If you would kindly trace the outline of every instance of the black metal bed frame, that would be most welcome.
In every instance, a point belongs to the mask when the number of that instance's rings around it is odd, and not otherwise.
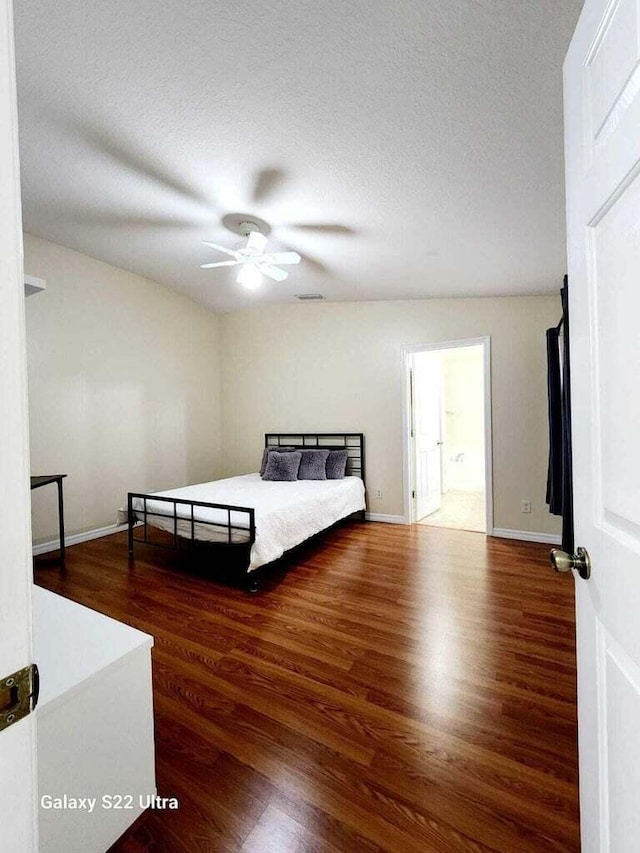
[[[130,561],[134,559],[134,547],[136,543],[178,551],[181,541],[190,549],[196,544],[224,559],[225,567],[230,569],[254,591],[257,587],[257,573],[260,569],[248,572],[251,550],[256,538],[255,515],[254,508],[169,497],[146,493],[128,492],[128,548]],[[345,475],[358,476],[365,482],[365,461],[364,434],[338,431],[330,433],[265,433],[265,447],[292,446],[298,449],[348,449]],[[149,539],[149,526],[155,527],[149,519],[154,517],[173,521],[173,531],[169,533],[170,542]],[[207,525],[226,532],[226,541],[215,542],[198,540],[195,534],[199,525]],[[209,521],[195,517],[194,510],[198,507],[227,511],[226,523],[219,521]],[[173,506],[173,513],[149,510],[148,501],[155,503],[165,503]],[[244,514],[247,518],[246,524],[232,523],[232,514]],[[142,536],[135,536],[135,527],[142,527]],[[133,507],[136,500],[142,503],[141,509]],[[356,514],[364,521],[365,517],[364,510]],[[188,536],[183,535],[185,521],[188,527]],[[236,534],[234,539],[234,531],[242,531],[242,539]]]

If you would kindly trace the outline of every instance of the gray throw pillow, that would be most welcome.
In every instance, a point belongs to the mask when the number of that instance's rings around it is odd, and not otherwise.
[[[315,449],[301,450],[302,457],[298,473],[298,480],[326,480],[326,464],[329,454],[329,450]]]
[[[295,451],[295,446],[286,446],[270,445],[264,448],[261,464],[259,472],[262,477],[264,475],[267,463],[267,458],[269,453],[274,451],[277,452],[291,452]]]
[[[326,479],[341,479],[345,476],[348,453],[347,449],[339,449],[335,450],[331,450],[327,459],[326,466]]]
[[[264,480],[277,481],[293,481],[297,480],[302,454],[300,451],[286,452],[272,452],[268,452],[266,468],[263,477]]]

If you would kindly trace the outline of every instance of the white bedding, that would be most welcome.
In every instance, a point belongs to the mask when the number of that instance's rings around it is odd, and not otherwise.
[[[336,480],[298,480],[291,482],[263,481],[258,473],[254,473],[162,492],[153,493],[160,496],[255,508],[256,538],[251,550],[248,572],[281,557],[283,553],[350,514],[365,509],[364,484],[360,478],[351,476]],[[161,513],[148,518],[148,523],[170,532],[174,530],[173,505],[157,501],[147,501],[147,512]],[[203,541],[227,542],[227,528],[195,523],[194,537]],[[228,513],[224,510],[195,507],[193,519],[226,525]],[[233,542],[249,541],[247,513],[231,512],[231,523],[241,528],[233,531]],[[191,508],[186,505],[178,505],[178,534],[191,537]],[[134,499],[134,510],[142,510],[142,499]]]

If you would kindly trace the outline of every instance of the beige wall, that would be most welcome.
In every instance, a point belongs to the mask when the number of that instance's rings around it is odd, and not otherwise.
[[[557,322],[560,306],[556,296],[268,306],[218,317],[165,287],[62,247],[25,235],[25,271],[47,280],[47,291],[27,299],[27,322],[32,473],[68,473],[65,489],[67,529],[70,533],[111,525],[129,490],[154,490],[258,469],[264,431],[349,429],[366,433],[369,510],[376,513],[402,516],[402,346],[490,335],[492,340],[494,525],[498,528],[557,533],[560,525],[544,505],[547,456],[546,393],[544,329]],[[35,542],[54,538],[56,531],[55,488],[33,492]],[[520,501],[532,500],[532,514],[520,514]],[[380,488],[383,498],[371,497]]]
[[[547,460],[547,425],[545,328],[557,323],[560,311],[559,297],[527,297],[386,302],[273,305],[221,317],[222,385],[224,452],[223,474],[232,474],[257,470],[264,431],[325,431],[347,429],[366,433],[369,511],[397,516],[403,514],[402,407],[402,346],[490,335],[492,344],[494,511],[494,527],[554,533],[559,531],[559,520],[550,516],[544,503]],[[519,512],[522,498],[533,502],[530,516]],[[377,488],[383,491],[382,499],[371,498]]]
[[[218,317],[184,297],[153,282],[59,246],[25,234],[25,272],[47,280],[47,291],[26,299],[32,473],[68,473],[65,489],[67,531],[71,533],[111,525],[129,490],[155,490],[214,478],[218,474],[221,443],[220,426]],[[55,486],[32,492],[34,541],[53,539],[57,531]]]

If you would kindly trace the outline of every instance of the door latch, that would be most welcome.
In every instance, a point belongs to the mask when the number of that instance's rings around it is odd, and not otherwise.
[[[553,568],[556,572],[562,573],[567,572],[573,569],[577,570],[582,579],[588,580],[591,573],[591,563],[589,555],[585,548],[579,547],[575,555],[571,555],[561,550],[556,549],[552,549],[550,553],[550,561]]]
[[[10,675],[0,679],[0,732],[30,714],[35,708],[38,700],[39,690],[39,674],[37,665],[32,664]]]

